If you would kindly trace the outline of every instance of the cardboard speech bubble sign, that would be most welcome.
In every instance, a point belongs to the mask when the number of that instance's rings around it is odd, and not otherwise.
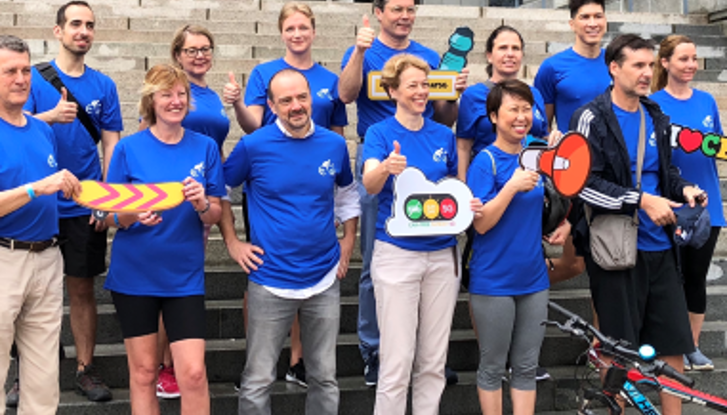
[[[474,214],[470,208],[470,202],[474,197],[468,186],[459,179],[448,177],[435,183],[427,179],[422,171],[413,167],[408,167],[394,179],[393,189],[392,216],[386,220],[385,231],[393,237],[430,236],[457,235],[467,229],[473,220]]]

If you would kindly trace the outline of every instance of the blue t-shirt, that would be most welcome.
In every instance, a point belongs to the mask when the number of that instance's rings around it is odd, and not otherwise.
[[[377,38],[373,42],[371,47],[365,52],[363,66],[363,83],[356,100],[358,119],[357,130],[358,136],[364,138],[369,127],[392,116],[396,113],[396,103],[390,100],[372,101],[368,98],[368,73],[372,71],[380,71],[391,57],[403,53],[412,54],[426,61],[434,71],[438,66],[440,58],[437,52],[411,40],[408,47],[401,50],[393,49],[385,45]],[[341,66],[342,70],[346,67],[354,50],[355,46],[349,48],[344,55]],[[425,118],[430,118],[435,114],[431,100],[427,105],[424,115]]]
[[[709,94],[693,88],[693,94],[689,99],[681,100],[672,96],[663,89],[651,95],[650,98],[659,104],[663,112],[668,115],[673,123],[688,127],[705,133],[716,133],[721,136],[723,132],[721,125],[718,107],[713,97]],[[699,185],[709,196],[709,202],[707,208],[709,212],[712,226],[723,227],[727,225],[724,214],[718,172],[715,158],[707,157],[699,150],[688,154],[680,148],[672,150],[672,163],[680,169],[682,178]]]
[[[293,138],[284,134],[276,123],[261,128],[240,140],[224,164],[224,172],[227,185],[235,187],[244,182],[247,190],[252,243],[262,248],[264,253],[261,257],[263,264],[250,273],[249,279],[263,286],[286,289],[303,289],[313,286],[322,280],[339,261],[340,251],[334,224],[334,186],[349,186],[353,181],[347,146],[344,137],[316,125],[313,134],[303,139]]]
[[[646,193],[659,196],[661,195],[659,187],[659,156],[652,118],[644,108],[646,124],[646,142],[641,181],[641,190]],[[623,135],[630,158],[631,164],[632,179],[635,187],[640,121],[640,111],[631,112],[625,111],[612,103],[612,107],[617,118]],[[665,230],[654,223],[643,209],[638,209],[639,225],[637,245],[639,250],[648,251],[659,251],[671,249],[671,242]]]
[[[53,132],[47,124],[33,117],[26,116],[27,124],[22,127],[15,126],[0,118],[0,191],[6,191],[44,178],[57,172],[58,168],[56,160],[56,141]],[[42,241],[50,239],[58,233],[58,216],[57,199],[55,195],[39,196],[22,207],[0,218],[0,237],[26,241]]]
[[[583,57],[570,48],[544,60],[539,68],[533,84],[542,95],[545,104],[553,104],[558,130],[564,133],[568,131],[571,117],[576,110],[604,92],[612,82],[605,61],[605,51],[602,50],[600,55],[594,59]]]
[[[79,102],[81,108],[87,112],[97,129],[115,132],[123,130],[122,118],[116,86],[111,78],[93,69],[86,66],[83,75],[76,77],[68,76],[58,69],[55,61],[50,61],[62,81]],[[97,146],[91,136],[77,117],[72,123],[51,125],[57,139],[57,162],[60,169],[67,169],[80,180],[101,180],[102,173]],[[46,112],[56,107],[61,96],[60,92],[44,79],[34,67],[32,73],[31,93],[23,109],[33,114]],[[90,214],[90,210],[77,204],[71,199],[65,199],[59,193],[59,213],[61,218],[75,217]]]
[[[476,233],[472,248],[472,254],[469,266],[471,276],[469,290],[472,294],[495,296],[511,296],[535,293],[549,288],[549,281],[542,248],[542,213],[544,197],[542,178],[533,190],[524,193],[520,191],[515,195],[496,225],[483,235]],[[509,154],[490,144],[487,148],[490,154],[483,152],[478,153],[468,171],[467,182],[476,197],[485,203],[494,199],[519,167],[518,154]],[[496,167],[493,173],[493,160]]]
[[[217,93],[208,87],[202,87],[190,82],[192,99],[189,112],[182,122],[184,128],[210,137],[217,143],[220,150],[228,134],[230,125],[228,117],[223,105]]]
[[[204,254],[203,223],[191,203],[185,201],[175,208],[161,212],[162,222],[155,226],[147,226],[137,222],[126,229],[118,229],[112,245],[109,270],[105,285],[106,289],[129,295],[168,297],[177,297],[204,294]],[[226,195],[219,150],[215,142],[208,137],[187,129],[179,143],[173,145],[162,142],[147,129],[125,138],[118,143],[113,154],[107,177],[108,183],[147,183],[180,182],[190,176],[203,185],[207,195],[219,197]]]
[[[245,102],[246,106],[255,105],[261,105],[264,109],[262,125],[268,125],[274,123],[277,118],[268,105],[268,85],[271,78],[279,71],[285,69],[295,69],[302,73],[309,82],[312,96],[312,113],[311,118],[316,125],[329,129],[333,126],[346,126],[348,122],[345,106],[340,100],[338,94],[338,76],[317,63],[307,70],[302,70],[292,67],[282,58],[257,65],[252,71],[247,83],[245,93]]]
[[[495,141],[496,134],[493,130],[492,125],[486,110],[486,101],[490,89],[483,83],[479,83],[466,88],[460,99],[460,106],[455,133],[458,138],[474,140],[471,153],[476,154]],[[536,137],[548,137],[548,127],[545,110],[545,105],[542,96],[536,88],[531,87],[534,98],[532,126],[529,133]]]
[[[407,166],[415,167],[422,171],[429,181],[436,182],[448,176],[457,177],[457,156],[456,141],[451,129],[426,118],[420,131],[411,131],[399,123],[394,116],[385,120],[370,127],[366,134],[364,143],[363,160],[375,159],[381,161],[385,160],[394,149],[393,141],[398,141],[401,147],[401,154],[407,157]],[[390,175],[379,194],[378,212],[376,224],[376,239],[392,244],[403,249],[414,251],[433,251],[443,249],[457,244],[454,236],[398,237],[390,237],[385,230],[386,220],[391,216],[393,203],[393,184],[395,176]]]

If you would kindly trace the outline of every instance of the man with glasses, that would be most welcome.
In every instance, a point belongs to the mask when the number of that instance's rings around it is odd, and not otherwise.
[[[116,86],[109,77],[86,66],[85,57],[92,47],[95,31],[95,18],[90,6],[84,1],[70,1],[59,8],[53,33],[60,45],[57,58],[44,67],[38,66],[33,69],[31,91],[24,109],[51,125],[57,139],[57,160],[59,168],[68,170],[81,180],[100,180],[104,178],[114,148],[123,129],[120,107]],[[77,355],[76,389],[92,401],[109,401],[112,397],[110,390],[94,372],[92,362],[96,339],[97,312],[94,290],[94,277],[104,272],[107,241],[106,228],[102,221],[96,221],[89,210],[75,204],[73,200],[59,199],[59,238],[64,242],[61,247],[64,260],[64,271],[70,306],[70,319]],[[103,169],[99,161],[97,143],[101,143],[103,154]]]
[[[416,8],[414,0],[373,0],[373,11],[380,24],[380,31],[378,37],[370,26],[368,17],[364,16],[355,45],[348,49],[342,60],[342,70],[339,81],[339,97],[345,103],[356,102],[358,119],[357,132],[361,140],[357,149],[355,176],[358,183],[361,203],[361,239],[360,243],[363,262],[359,286],[359,307],[358,330],[361,351],[365,364],[364,378],[368,386],[376,385],[378,378],[378,360],[379,336],[373,287],[370,275],[370,266],[374,242],[378,200],[377,195],[369,195],[361,183],[363,141],[368,127],[394,115],[397,105],[392,101],[372,101],[367,96],[368,84],[367,79],[369,72],[381,70],[388,59],[400,53],[409,53],[426,61],[433,70],[438,67],[440,58],[437,52],[409,39],[416,18]],[[449,126],[453,125],[457,117],[457,100],[429,102],[424,116]],[[466,88],[468,69],[464,69],[457,79],[455,87],[461,92]],[[447,377],[448,384],[457,383],[457,374],[448,370]]]

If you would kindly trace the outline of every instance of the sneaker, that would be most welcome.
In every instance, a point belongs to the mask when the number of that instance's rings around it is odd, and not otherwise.
[[[366,363],[364,370],[364,378],[366,386],[372,387],[377,385],[379,372],[379,364],[378,355],[379,354],[375,353],[371,355]]]
[[[16,378],[11,389],[7,392],[6,399],[6,407],[11,408],[17,408],[19,403],[19,382],[18,378]]]
[[[708,371],[714,370],[714,366],[713,362],[702,353],[699,348],[695,348],[695,351],[685,356],[685,370]],[[690,368],[686,370],[686,361],[688,360],[690,364]]]
[[[287,372],[285,377],[286,381],[297,384],[303,387],[308,387],[306,380],[306,372],[302,357],[297,363],[289,368]]]
[[[684,366],[684,371],[690,371],[692,370],[692,366],[687,354],[683,356]]]
[[[166,367],[162,365],[159,370],[158,379],[156,387],[156,396],[165,399],[176,399],[181,396],[175,375],[174,367]]]
[[[538,366],[536,369],[536,381],[542,381],[550,379],[551,377],[550,375],[545,368]]]
[[[458,374],[448,366],[445,366],[445,371],[446,385],[450,386],[452,385],[456,385],[458,382]]]
[[[112,400],[112,394],[110,390],[96,373],[92,365],[85,366],[83,371],[78,371],[76,374],[76,392],[79,394],[87,397],[89,401],[96,402],[102,402]]]

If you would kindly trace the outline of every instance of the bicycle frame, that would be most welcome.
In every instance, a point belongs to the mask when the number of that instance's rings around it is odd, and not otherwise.
[[[654,408],[645,396],[643,396],[634,385],[645,385],[681,398],[686,401],[696,403],[723,413],[727,413],[727,399],[708,394],[692,388],[688,387],[668,378],[663,377],[656,379],[645,376],[636,369],[632,368],[627,372],[628,381],[624,385],[624,390],[627,391],[627,395],[632,395],[629,387],[637,392],[643,399],[633,403],[635,407],[645,414],[660,414],[655,408],[653,410],[657,412],[647,412],[641,411],[641,406],[638,402],[646,401],[651,408]],[[635,392],[633,397],[638,398]]]

